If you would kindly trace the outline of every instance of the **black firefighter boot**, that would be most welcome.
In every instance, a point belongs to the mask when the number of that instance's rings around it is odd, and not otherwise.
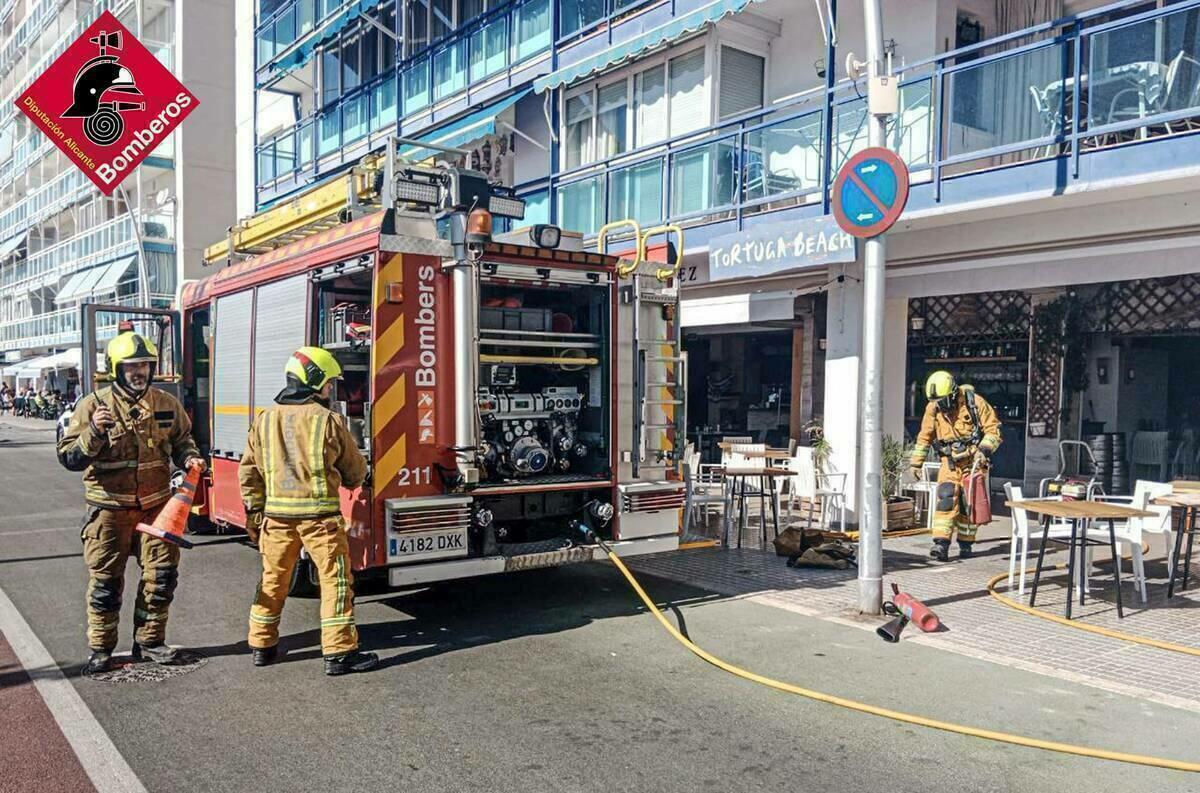
[[[337,676],[350,673],[370,671],[378,666],[379,660],[377,654],[369,652],[360,652],[356,650],[339,656],[325,656],[325,674],[329,676]]]
[[[277,645],[265,648],[252,648],[252,662],[255,667],[262,667],[270,665],[274,663],[277,657]]]
[[[933,544],[930,550],[930,557],[940,562],[944,562],[948,561],[949,547],[950,543],[948,539],[934,539]]]
[[[134,642],[132,650],[132,656],[135,660],[140,661],[148,659],[160,665],[172,665],[178,662],[179,658],[177,649],[163,643],[155,645],[145,645]]]
[[[110,671],[112,668],[112,658],[110,650],[91,648],[91,652],[82,672],[88,674],[96,674]]]
[[[960,540],[958,544],[959,552],[959,559],[970,559],[974,557],[973,542],[963,541]]]

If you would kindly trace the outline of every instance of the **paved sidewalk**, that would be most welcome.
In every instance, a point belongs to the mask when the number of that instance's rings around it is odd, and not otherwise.
[[[928,557],[929,535],[884,540],[885,592],[892,581],[936,610],[949,630],[936,634],[922,634],[910,625],[903,634],[903,641],[915,641],[970,656],[1200,712],[1200,657],[1148,647],[1063,626],[1013,610],[988,595],[986,585],[991,576],[1008,571],[1008,520],[1003,518],[981,533],[976,559],[959,561],[953,546],[949,563],[939,564]],[[856,613],[857,587],[855,570],[790,569],[772,550],[760,550],[755,526],[745,532],[746,548],[705,549],[634,559],[635,570],[703,587],[730,596],[748,596],[757,602],[872,629],[883,620],[865,620]],[[1087,604],[1073,611],[1078,621],[1200,649],[1200,588],[1191,583],[1191,590],[1167,603],[1165,550],[1161,539],[1155,537],[1146,561],[1149,601],[1144,605],[1134,589],[1128,560],[1122,567],[1125,619],[1117,619],[1111,573],[1107,564],[1095,566]],[[1052,571],[1044,575],[1036,607],[1061,617],[1065,598],[1065,571]],[[1046,567],[1066,561],[1066,552],[1051,544],[1046,556]],[[1025,597],[1007,591],[1006,581],[999,582],[998,591],[1026,603],[1033,576],[1028,576]],[[1030,567],[1036,563],[1036,545],[1030,549]],[[1096,563],[1107,557],[1097,552]]]

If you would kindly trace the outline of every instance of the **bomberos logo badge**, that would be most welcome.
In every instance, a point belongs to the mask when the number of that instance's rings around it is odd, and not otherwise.
[[[198,106],[198,100],[107,10],[16,100],[17,107],[107,195],[166,139],[188,114]]]

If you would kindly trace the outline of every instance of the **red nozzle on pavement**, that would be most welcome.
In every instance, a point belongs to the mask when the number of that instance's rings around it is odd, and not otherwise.
[[[893,602],[903,615],[924,632],[933,632],[939,630],[941,626],[940,620],[937,615],[920,601],[906,593],[900,592],[897,585],[891,584],[894,593]]]

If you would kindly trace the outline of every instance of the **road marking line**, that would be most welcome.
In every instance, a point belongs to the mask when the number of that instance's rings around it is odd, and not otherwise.
[[[49,653],[1,587],[0,590],[0,630],[5,634],[12,648],[77,757],[98,793],[147,793],[146,789],[122,756],[71,683],[63,674]]]
[[[47,533],[69,531],[78,531],[80,527],[58,527],[54,528],[28,529],[8,531],[0,528],[0,536],[11,536],[33,534]]]

